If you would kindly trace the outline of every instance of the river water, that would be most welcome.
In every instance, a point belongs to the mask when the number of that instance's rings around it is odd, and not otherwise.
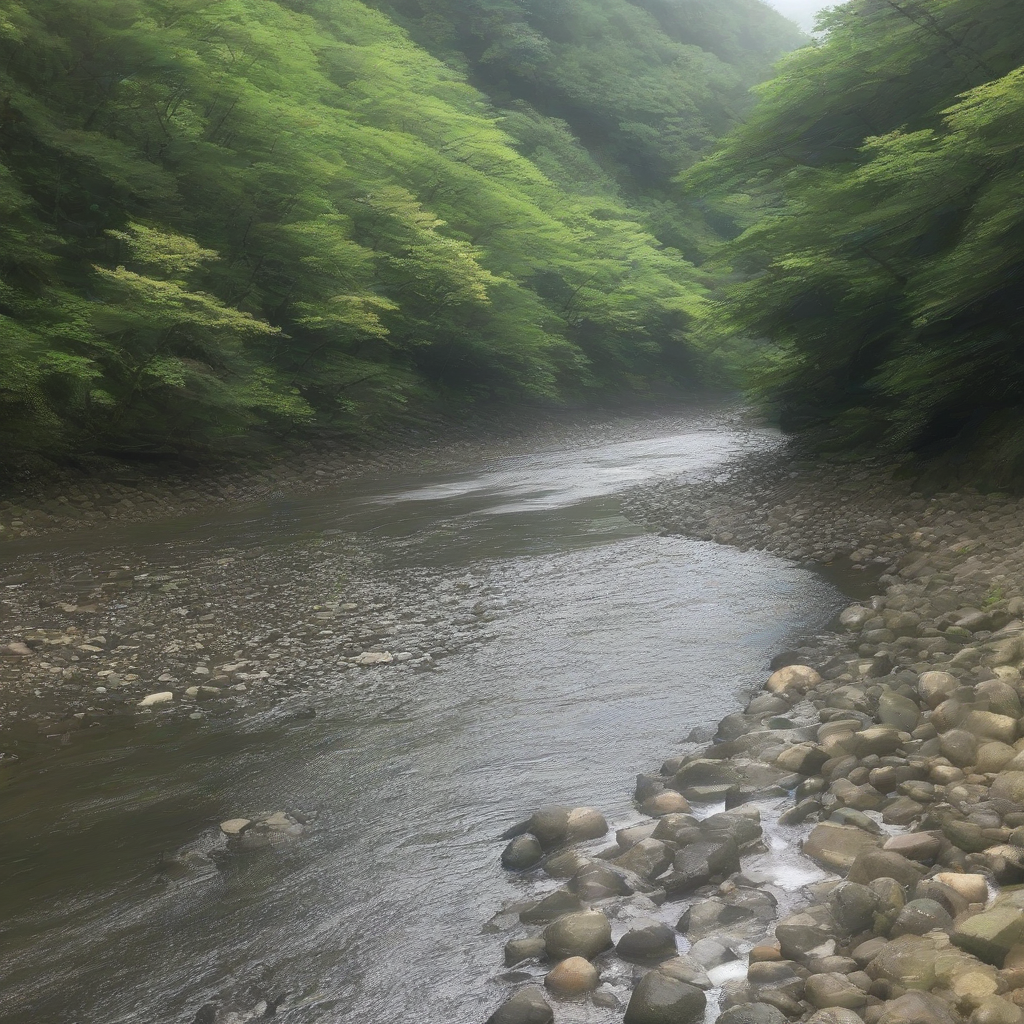
[[[276,1018],[295,1024],[468,1024],[482,1021],[509,991],[501,965],[502,936],[485,925],[502,906],[522,896],[524,883],[501,872],[499,834],[541,802],[596,805],[614,822],[630,818],[631,778],[677,750],[693,728],[707,728],[763,680],[769,658],[802,632],[819,629],[842,603],[838,590],[818,575],[762,554],[643,532],[620,515],[619,495],[653,479],[713,472],[741,452],[776,441],[696,414],[690,421],[624,422],[595,441],[487,460],[456,475],[364,481],[342,492],[268,502],[222,515],[123,530],[117,541],[184,564],[223,546],[267,545],[278,562],[299,562],[332,534],[373,539],[369,571],[398,589],[415,580],[423,602],[455,607],[465,591],[479,604],[457,647],[427,666],[328,671],[306,690],[315,719],[263,710],[230,722],[181,720],[74,744],[8,775],[0,833],[1,1019],[9,1024],[188,1024],[208,1001],[247,1020],[248,1008],[283,995]],[[169,851],[205,853],[222,842],[216,824],[225,817],[298,807],[319,815],[302,836],[268,850],[218,861],[170,882],[159,866]],[[58,556],[65,561],[112,542],[110,535],[63,541]],[[618,1021],[621,1015],[573,1006],[562,1020]]]

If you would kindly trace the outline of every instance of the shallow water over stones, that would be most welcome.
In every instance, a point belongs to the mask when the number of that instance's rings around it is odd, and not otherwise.
[[[305,1024],[469,1024],[483,1020],[503,996],[500,936],[487,921],[526,891],[526,883],[500,871],[498,835],[540,803],[558,800],[600,807],[616,823],[630,820],[631,777],[674,751],[692,730],[714,724],[760,682],[768,658],[800,631],[817,629],[836,612],[842,598],[823,578],[762,554],[644,533],[621,516],[618,496],[625,488],[681,474],[705,472],[773,438],[695,415],[691,420],[624,422],[601,442],[495,460],[455,477],[367,481],[346,493],[274,501],[213,517],[132,529],[118,549],[108,535],[11,553],[8,578],[73,578],[120,560],[154,573],[168,567],[207,594],[219,632],[276,634],[289,666],[265,693],[258,679],[231,711],[195,719],[162,707],[7,770],[0,849],[3,980],[0,1015],[4,1021],[91,1024],[190,1022],[205,1004],[215,1004],[218,1022],[276,1006],[277,1019]],[[256,819],[288,810],[292,829],[228,841],[218,826],[224,819]],[[347,637],[355,646],[332,653],[331,643],[343,630],[345,603],[382,610]],[[369,649],[411,653],[409,661],[354,668],[361,634]],[[618,1021],[615,1011],[568,1003],[558,1015],[564,1021]],[[144,605],[156,635],[162,604]],[[205,581],[212,566],[222,566],[225,579]]]

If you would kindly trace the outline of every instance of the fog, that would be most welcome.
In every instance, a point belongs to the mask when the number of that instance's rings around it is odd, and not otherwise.
[[[787,17],[796,22],[806,31],[810,32],[814,26],[814,22],[817,12],[827,6],[834,6],[839,0],[789,0],[766,0],[770,5],[774,7]]]

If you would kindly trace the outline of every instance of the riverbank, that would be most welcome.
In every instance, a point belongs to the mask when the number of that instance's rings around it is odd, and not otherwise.
[[[746,430],[742,410],[717,409],[639,416],[524,414],[499,428],[496,420],[463,426],[451,435],[410,435],[376,451],[316,450],[257,469],[244,466],[187,479],[153,469],[144,487],[114,480],[109,463],[90,486],[50,480],[46,486],[86,495],[83,518],[67,518],[39,501],[41,489],[20,495],[21,535],[0,544],[4,565],[0,606],[0,745],[8,761],[81,740],[105,728],[129,728],[180,718],[224,720],[272,708],[308,716],[320,689],[338,676],[378,665],[388,668],[390,683],[368,678],[358,685],[395,686],[409,673],[429,672],[437,661],[482,642],[501,604],[478,578],[440,581],[427,567],[381,571],[403,547],[401,536],[383,536],[373,497],[379,480],[401,489],[428,477],[562,447],[623,443],[655,432],[691,429],[696,414],[704,430]],[[137,496],[131,503],[111,500],[124,490]]]
[[[419,420],[415,426],[394,427],[385,438],[376,434],[363,438],[327,436],[246,454],[208,456],[202,461],[173,460],[133,461],[107,457],[79,457],[66,466],[42,460],[6,472],[0,479],[0,542],[66,534],[200,514],[275,498],[316,494],[382,474],[452,472],[485,459],[530,452],[539,447],[570,443],[584,433],[598,441],[615,436],[621,422],[685,415],[679,410],[512,408],[496,407],[485,413],[459,419]],[[709,417],[723,423],[746,423],[749,418],[741,407],[710,401],[706,408]],[[698,400],[689,410],[704,408]]]
[[[573,1021],[588,998],[590,1019],[613,1020],[625,1009],[627,1024],[697,1024],[707,1018],[729,1024],[961,1024],[1021,1024],[1024,1014],[1024,830],[1024,751],[1021,668],[1024,658],[1024,504],[1000,495],[919,491],[882,464],[836,465],[777,452],[756,454],[703,481],[659,484],[635,492],[625,503],[626,514],[647,527],[877,577],[877,594],[844,610],[836,630],[779,657],[763,688],[753,678],[747,707],[719,723],[712,744],[695,740],[669,755],[660,770],[638,778],[635,818],[621,823],[608,847],[606,821],[595,811],[546,809],[526,823],[504,853],[505,865],[531,879],[533,899],[507,914],[506,980],[521,987],[490,1019],[495,1024],[550,1021],[550,1001],[568,1000]]]

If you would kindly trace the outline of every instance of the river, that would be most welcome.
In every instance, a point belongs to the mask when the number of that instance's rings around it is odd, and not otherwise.
[[[189,1024],[207,1002],[220,1006],[218,1021],[283,995],[275,1017],[290,1024],[475,1024],[505,997],[500,936],[484,926],[525,884],[499,869],[500,833],[543,801],[596,805],[615,822],[629,819],[632,776],[656,766],[696,728],[707,728],[762,682],[769,658],[802,632],[818,630],[840,606],[841,594],[821,576],[765,555],[641,531],[620,514],[619,495],[650,480],[712,472],[752,446],[775,444],[773,436],[695,414],[690,420],[624,422],[597,440],[489,459],[458,474],[373,479],[339,492],[276,500],[215,515],[54,542],[8,553],[8,576],[41,559],[55,559],[69,572],[101,551],[141,550],[149,560],[187,566],[220,551],[253,548],[252,578],[301,565],[312,590],[332,537],[366,541],[359,573],[398,594],[408,585],[428,627],[441,629],[446,609],[461,616],[430,662],[324,672],[296,682],[316,717],[297,717],[288,701],[225,720],[175,718],[140,729],[112,730],[8,770],[0,845],[3,980],[0,1019],[11,1024]],[[218,821],[282,807],[316,812],[302,836],[251,855],[203,859],[222,843]],[[161,870],[162,858],[192,850],[196,869],[174,879]],[[562,1011],[559,1020],[614,1021],[621,1015],[579,1006]],[[276,628],[288,638],[290,614],[282,609]]]

